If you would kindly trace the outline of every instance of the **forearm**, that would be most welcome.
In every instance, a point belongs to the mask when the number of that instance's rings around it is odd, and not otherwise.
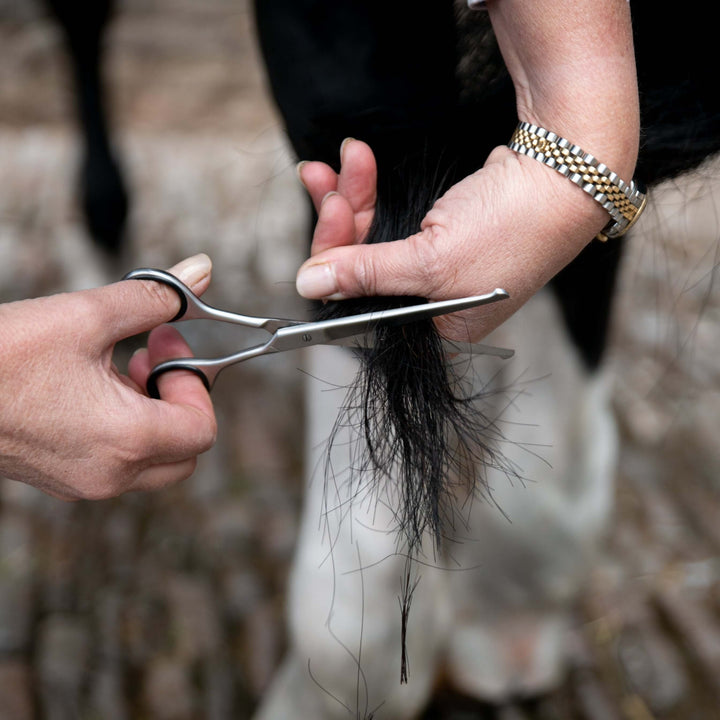
[[[532,0],[488,0],[487,6],[498,42],[515,87],[519,118],[556,132],[591,153],[628,182],[632,177],[637,156],[639,135],[639,107],[630,13],[626,0]]]
[[[498,42],[515,87],[518,118],[551,130],[594,156],[627,182],[633,178],[639,143],[639,105],[630,13],[625,0],[606,0],[600,3],[587,0],[489,0],[487,5]],[[557,174],[545,168],[540,172],[535,160],[523,156],[519,158],[526,171],[555,196],[556,209],[571,221],[566,226],[566,239],[571,240],[570,247],[582,246],[608,223],[609,215],[588,195]],[[569,258],[558,248],[558,260],[564,264]],[[503,147],[494,153],[495,160],[508,153]]]

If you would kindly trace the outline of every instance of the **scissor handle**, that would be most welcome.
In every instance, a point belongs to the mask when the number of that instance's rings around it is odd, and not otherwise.
[[[183,370],[189,371],[200,378],[209,393],[211,389],[211,382],[203,370],[192,363],[191,359],[175,359],[159,364],[152,369],[146,381],[146,390],[149,396],[154,399],[160,399],[158,383],[160,376],[170,371]]]
[[[223,310],[212,306],[206,303],[193,293],[191,289],[178,279],[167,271],[149,268],[140,268],[127,273],[123,279],[153,280],[162,283],[171,288],[176,292],[181,304],[180,310],[170,322],[175,322],[181,320],[211,320],[224,322],[249,328],[263,329],[267,332],[272,333],[282,327],[302,324],[302,321],[252,316]]]

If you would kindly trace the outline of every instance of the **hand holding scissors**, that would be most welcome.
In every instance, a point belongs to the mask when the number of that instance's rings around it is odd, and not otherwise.
[[[187,370],[198,376],[210,392],[219,373],[228,366],[259,356],[317,345],[340,345],[350,347],[367,347],[371,341],[369,334],[378,325],[401,325],[507,299],[510,295],[500,288],[488,294],[421,304],[314,322],[244,315],[215,308],[201,300],[184,284],[171,274],[161,270],[142,268],[128,273],[123,279],[153,280],[167,285],[177,293],[181,304],[179,312],[171,322],[203,319],[228,323],[267,331],[271,336],[266,342],[244,349],[232,354],[215,358],[176,358],[159,364],[152,369],[147,380],[147,393],[154,398],[159,398],[158,380],[161,375],[172,370]],[[507,358],[513,356],[513,351],[486,345],[444,341],[451,353],[487,354]]]

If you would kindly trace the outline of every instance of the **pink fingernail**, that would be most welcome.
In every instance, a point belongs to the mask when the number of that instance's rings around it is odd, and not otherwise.
[[[304,186],[304,182],[301,174],[302,168],[306,165],[308,161],[300,161],[296,166],[296,172],[299,179]]]
[[[212,269],[212,263],[209,257],[205,254],[201,253],[186,259],[179,263],[168,271],[174,275],[186,285],[191,288],[209,275]]]
[[[324,263],[322,264],[310,265],[300,270],[297,276],[296,283],[296,287],[299,294],[303,297],[310,299],[315,299],[326,298],[338,295],[337,281],[335,275],[333,267],[328,264]]]
[[[341,163],[343,160],[343,155],[346,147],[350,142],[354,141],[354,138],[350,137],[346,137],[341,144],[340,153]]]
[[[324,195],[320,203],[320,207],[322,207],[326,201],[326,200],[332,196],[340,194],[336,191],[330,191]]]

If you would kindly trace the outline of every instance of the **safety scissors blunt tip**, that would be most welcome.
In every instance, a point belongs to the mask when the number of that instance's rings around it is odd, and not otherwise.
[[[204,302],[176,277],[163,270],[142,268],[131,271],[123,279],[153,280],[165,284],[175,291],[180,301],[180,310],[170,322],[205,319],[265,330],[272,336],[265,342],[230,355],[216,358],[177,358],[160,363],[152,369],[147,381],[147,390],[150,397],[159,398],[158,380],[162,374],[175,370],[187,370],[200,377],[209,392],[219,373],[226,367],[258,356],[318,345],[341,345],[351,347],[368,347],[367,334],[375,327],[382,324],[400,325],[417,320],[430,318],[507,299],[510,295],[500,287],[488,294],[401,307],[322,321],[308,322],[297,320],[244,315],[219,309]],[[480,344],[445,341],[449,352],[483,354],[507,358],[515,353],[511,350]]]

